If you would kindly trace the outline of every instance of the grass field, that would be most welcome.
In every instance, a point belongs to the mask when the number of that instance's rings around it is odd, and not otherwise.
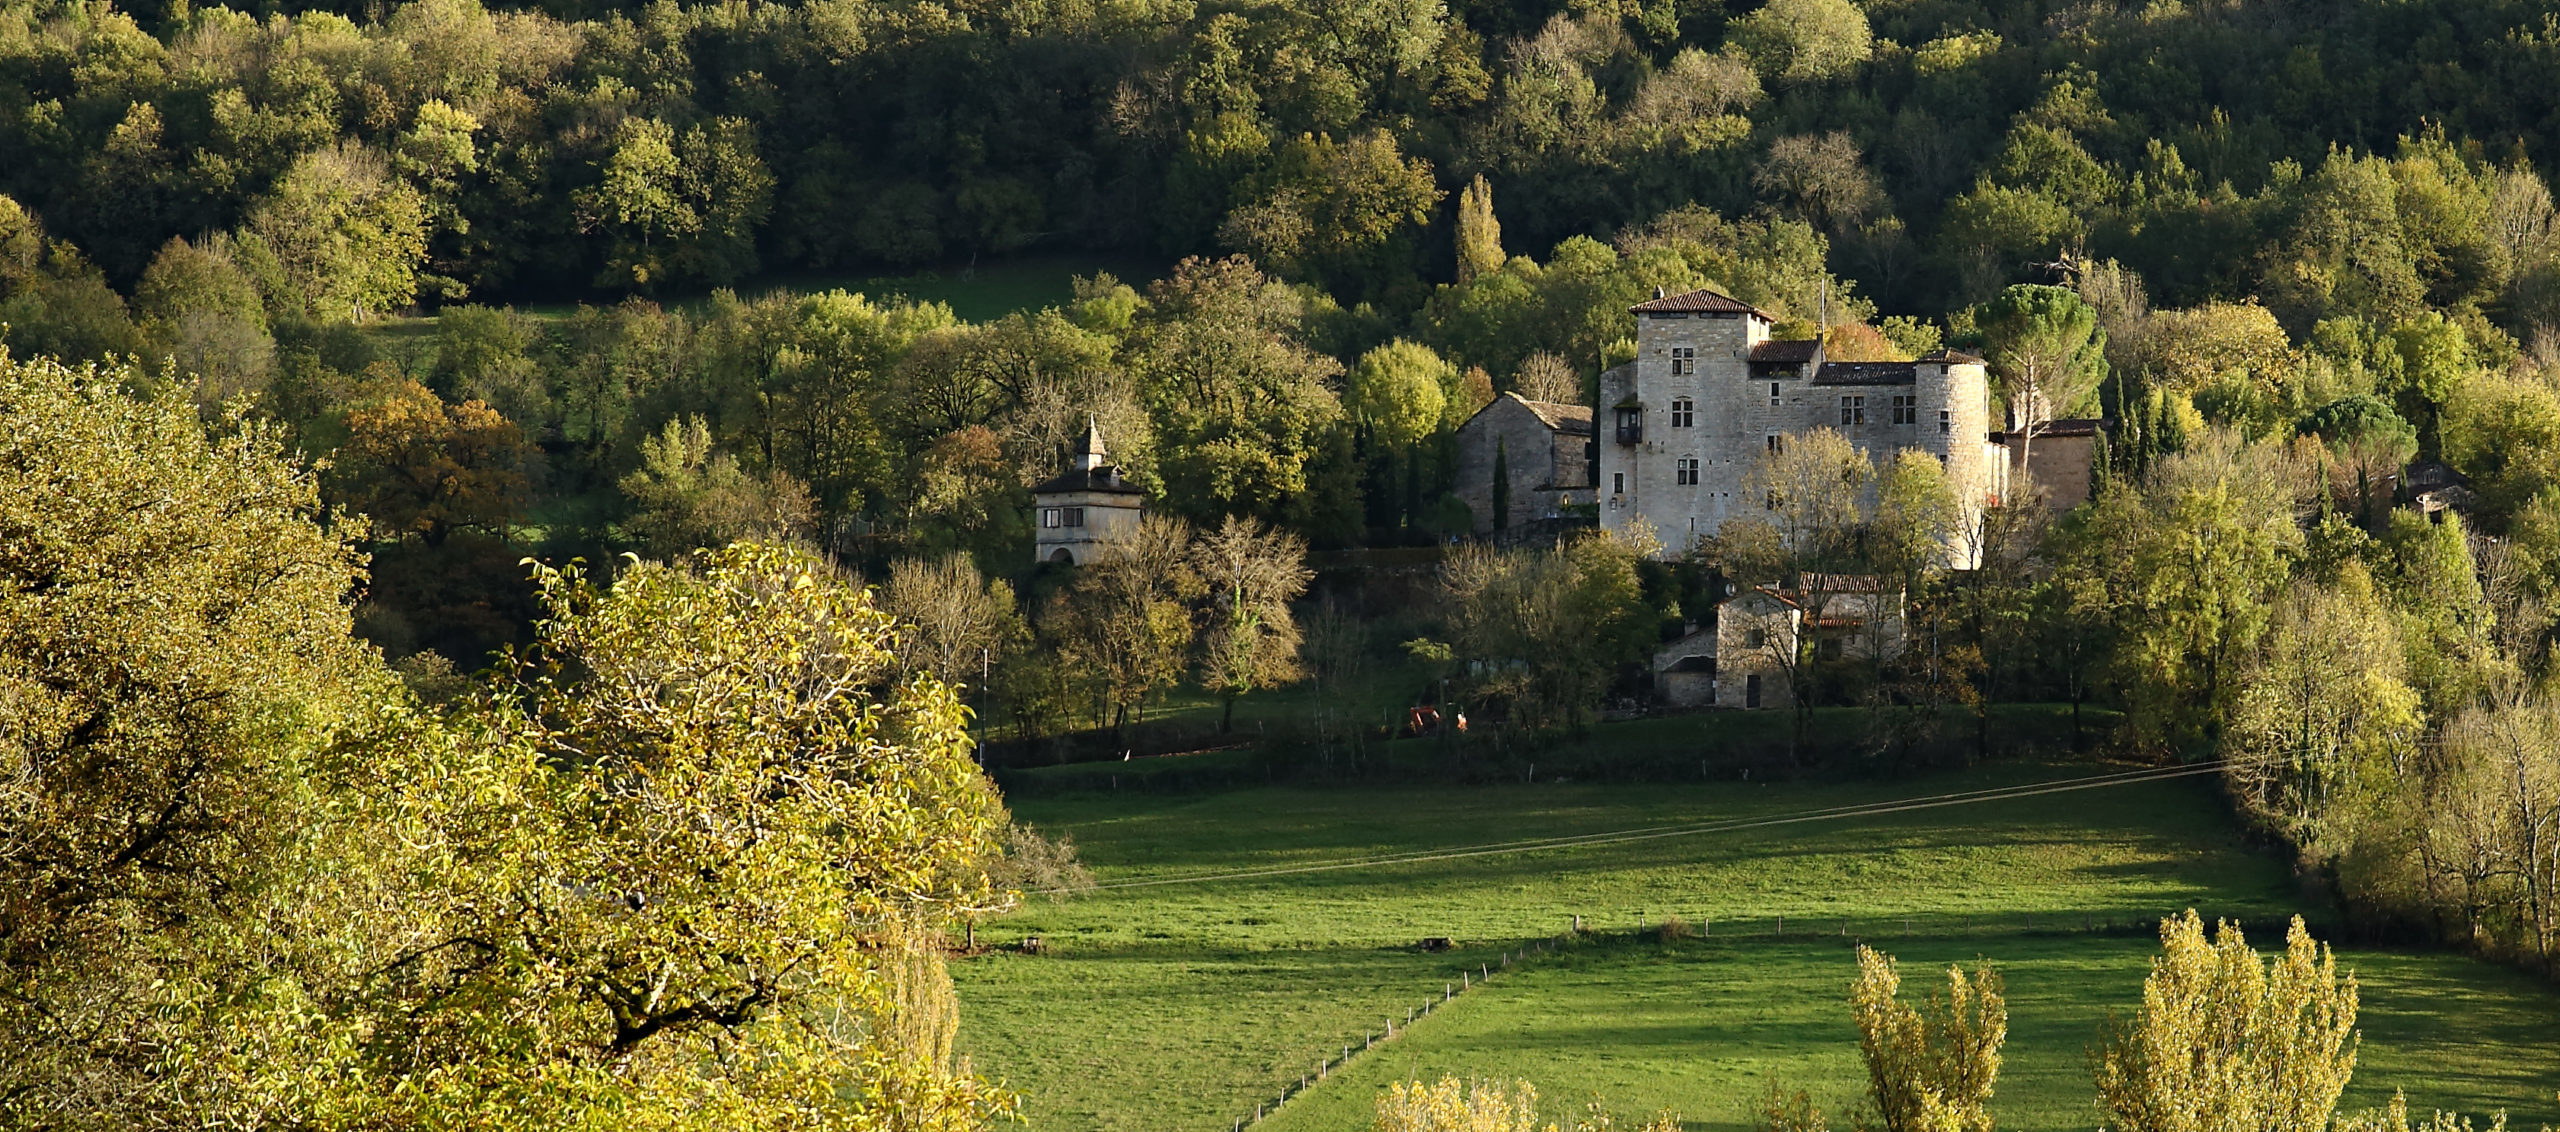
[[[981,1070],[1021,1091],[1034,1129],[1221,1129],[1317,1062],[1521,939],[1560,932],[1578,912],[1594,930],[1624,932],[1671,915],[1724,925],[1725,937],[1668,945],[1616,942],[1533,963],[1465,997],[1293,1103],[1275,1129],[1364,1127],[1373,1091],[1398,1073],[1524,1075],[1560,1102],[1598,1091],[1626,1110],[1674,1109],[1707,1128],[1745,1127],[1750,1102],[1774,1079],[1846,1099],[1859,1081],[1841,996],[1849,968],[1840,922],[1918,964],[1987,954],[2009,971],[2016,1018],[2003,1123],[2021,1129],[2091,1126],[2082,1053],[2107,1008],[2132,1006],[2152,942],[2137,931],[2053,934],[2081,918],[2129,924],[2181,908],[2265,918],[2301,902],[2287,867],[2244,844],[2208,786],[2188,780],[1824,823],[1548,851],[1100,892],[1057,905],[1041,901],[980,931],[983,942],[1043,936],[1043,956],[997,951],[954,965],[964,1003],[963,1045]],[[2012,763],[1919,780],[1828,785],[1722,783],[1241,790],[1207,794],[1073,794],[1018,801],[1020,818],[1072,838],[1106,884],[1318,863],[1367,854],[1707,821],[2089,775],[2098,767]],[[2452,957],[2351,951],[2368,987],[2362,1098],[2400,1083],[2418,1100],[2560,1120],[2560,994],[2488,965]],[[1782,914],[1797,922],[1788,939],[1733,940],[1733,929]],[[1431,956],[1411,947],[1422,936],[1453,936],[1459,950]]]
[[[1537,1081],[1558,1112],[1597,1096],[1625,1115],[1675,1111],[1690,1127],[1749,1129],[1772,1082],[1809,1089],[1826,1110],[1837,1113],[1861,1099],[1863,1071],[1842,999],[1853,961],[1843,940],[1616,946],[1536,962],[1454,1003],[1397,1040],[1350,1064],[1264,1126],[1270,1132],[1365,1128],[1377,1094],[1396,1078],[1481,1075]],[[2401,1087],[2416,1108],[2511,1109],[2522,1127],[2559,1118],[2550,1091],[2560,1085],[2560,999],[2527,977],[2451,955],[2349,950],[2344,957],[2360,977],[2364,1044],[2349,1107],[2379,1106]],[[2097,1126],[2085,1054],[2107,1012],[2136,1005],[2153,941],[2131,936],[1879,939],[1870,941],[1903,961],[1907,994],[1922,992],[1948,963],[1993,958],[2006,979],[2012,1024],[1995,1108],[2004,1129],[2059,1129]]]

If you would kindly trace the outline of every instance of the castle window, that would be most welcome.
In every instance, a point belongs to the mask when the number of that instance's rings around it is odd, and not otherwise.
[[[1896,395],[1893,399],[1893,423],[1897,425],[1908,425],[1916,423],[1916,397],[1912,395]]]
[[[1625,473],[1612,473],[1612,495],[1621,495],[1625,494]]]
[[[1042,508],[1041,517],[1043,528],[1079,528],[1084,526],[1084,509],[1079,507]]]
[[[1748,631],[1745,638],[1746,647],[1755,649],[1765,647],[1767,643],[1767,634],[1765,630],[1756,628]]]
[[[1700,466],[1697,458],[1685,457],[1678,460],[1676,466],[1676,481],[1678,485],[1693,486],[1700,482]]]
[[[1677,398],[1672,401],[1669,410],[1671,427],[1685,428],[1694,426],[1694,402],[1687,398]]]
[[[1842,396],[1839,401],[1840,413],[1840,424],[1845,426],[1854,424],[1862,425],[1864,421],[1865,396]]]
[[[1676,376],[1696,373],[1695,352],[1694,347],[1673,347],[1671,351],[1671,373]]]
[[[1943,434],[1951,433],[1951,410],[1939,410],[1938,415],[1939,430]]]
[[[1763,437],[1767,453],[1774,455],[1783,454],[1785,447],[1783,434],[1771,433]]]
[[[1772,382],[1769,387],[1769,403],[1772,408],[1780,407],[1781,403],[1780,384]]]

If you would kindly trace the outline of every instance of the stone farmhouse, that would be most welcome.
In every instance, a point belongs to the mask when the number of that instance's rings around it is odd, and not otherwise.
[[[1593,503],[1589,446],[1593,433],[1593,413],[1589,406],[1536,401],[1506,392],[1470,417],[1458,430],[1457,494],[1473,513],[1475,533],[1523,529],[1534,523],[1568,519],[1574,506]],[[1495,487],[1498,468],[1505,483],[1500,490]]]
[[[1827,360],[1820,341],[1772,341],[1772,315],[1714,290],[1700,290],[1635,305],[1637,359],[1602,374],[1596,489],[1601,527],[1614,531],[1649,522],[1668,557],[1677,557],[1747,506],[1746,479],[1761,456],[1816,428],[1832,427],[1880,464],[1910,448],[1940,459],[1958,491],[1969,527],[2006,488],[2011,453],[1992,433],[1990,394],[1983,360],[1945,350],[1915,362],[1838,362]],[[1971,539],[1958,538],[1949,545],[1950,566],[1971,568]]]
[[[1905,596],[1898,587],[1871,576],[1829,575],[1798,580],[1792,587],[1759,586],[1735,594],[1716,608],[1711,621],[1658,648],[1652,663],[1658,697],[1669,706],[1761,709],[1791,706],[1792,688],[1807,633],[1811,635],[1813,662],[1897,658],[1905,648]]]
[[[1082,565],[1090,562],[1105,542],[1134,534],[1141,523],[1145,491],[1123,479],[1118,467],[1108,464],[1106,448],[1097,423],[1089,417],[1087,433],[1070,459],[1068,467],[1059,475],[1031,488],[1036,513],[1035,562]]]

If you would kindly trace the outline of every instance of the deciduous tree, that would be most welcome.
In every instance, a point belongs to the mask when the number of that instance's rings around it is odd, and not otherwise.
[[[290,871],[334,745],[361,730],[368,699],[395,694],[388,675],[349,634],[348,593],[362,578],[359,555],[324,519],[312,471],[292,461],[276,428],[229,416],[208,428],[185,387],[135,399],[98,371],[0,358],[0,763],[0,883],[9,911],[0,918],[0,1123],[27,1129],[164,1127],[211,1111],[217,1029],[233,996],[257,997],[256,942],[271,883]]]
[[[476,400],[449,405],[419,383],[385,367],[376,371],[364,402],[346,413],[347,440],[339,451],[335,472],[341,499],[373,520],[378,537],[397,538],[414,534],[436,547],[458,529],[503,533],[524,507],[532,450],[514,424]]]
[[[2092,1061],[2100,1102],[2112,1126],[2132,1132],[2200,1132],[2211,1129],[2306,1129],[2327,1127],[2356,1063],[2358,996],[2353,972],[2341,976],[2327,947],[2314,943],[2299,916],[2291,922],[2284,953],[2262,961],[2236,924],[2220,923],[2209,943],[2202,920],[2192,910],[2161,923],[2162,954],[2154,959],[2136,1015],[2114,1023]]]
[[[1221,731],[1231,730],[1236,699],[1253,691],[1288,683],[1300,678],[1299,648],[1303,638],[1289,604],[1303,594],[1313,575],[1304,565],[1304,542],[1253,520],[1230,516],[1219,527],[1198,537],[1192,549],[1192,562],[1208,592],[1202,627],[1201,684],[1223,697]]]
[[[1851,989],[1850,1002],[1869,1076],[1869,1092],[1886,1132],[1990,1132],[1994,1125],[1989,1106],[2001,1065],[2001,1050],[2008,1032],[2002,978],[1986,965],[1979,966],[1969,979],[1957,965],[1947,968],[1945,989],[1931,992],[1925,1010],[1899,1001],[1900,977],[1893,958],[1861,945],[1857,950],[1858,976]]]

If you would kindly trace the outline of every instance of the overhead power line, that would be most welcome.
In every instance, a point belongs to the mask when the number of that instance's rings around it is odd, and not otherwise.
[[[2055,782],[2025,784],[1807,810],[1764,818],[1737,818],[1687,825],[1659,826],[1371,855],[1335,860],[1222,872],[1110,882],[1093,886],[1097,891],[1210,883],[1600,846],[1827,821],[1835,821],[2164,781],[2218,772],[2230,761],[2217,759],[2186,766],[2123,771]],[[1069,890],[1044,888],[1042,894]]]

